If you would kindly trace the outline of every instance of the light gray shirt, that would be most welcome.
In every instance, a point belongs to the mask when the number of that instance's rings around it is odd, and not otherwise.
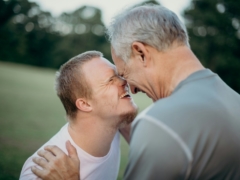
[[[207,69],[192,73],[188,78],[181,82],[170,96],[159,100],[138,116],[133,124],[130,145],[129,162],[126,170],[124,179],[129,180],[175,180],[189,179],[206,180],[210,179],[225,180],[240,180],[240,96],[222,81],[219,76]]]

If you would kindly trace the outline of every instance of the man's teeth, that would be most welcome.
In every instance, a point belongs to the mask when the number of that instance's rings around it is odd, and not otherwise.
[[[130,94],[127,92],[125,93],[124,94],[119,97],[122,98]]]

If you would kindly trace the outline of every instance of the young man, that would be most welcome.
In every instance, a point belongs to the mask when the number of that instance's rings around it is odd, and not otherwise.
[[[119,139],[119,135],[118,131],[120,127],[127,126],[133,120],[136,115],[136,106],[133,101],[128,92],[128,87],[126,81],[117,75],[115,66],[105,59],[100,52],[90,51],[79,55],[71,59],[62,66],[57,74],[56,83],[56,91],[63,104],[66,111],[68,122],[58,133],[39,149],[39,156],[44,155],[48,158],[45,160],[41,158],[40,165],[48,167],[50,160],[55,160],[51,156],[57,157],[57,155],[42,151],[43,147],[49,145],[58,146],[63,152],[67,153],[68,148],[73,164],[78,166],[78,170],[68,168],[67,171],[73,173],[72,178],[76,177],[79,178],[79,170],[81,175],[81,179],[87,179],[91,180],[98,179],[116,179],[118,174],[120,158]],[[21,174],[20,179],[24,180],[31,179],[38,179],[32,172],[30,167],[34,165],[32,159],[38,155],[35,153],[24,164]],[[71,153],[73,150],[69,142],[78,150],[74,153]],[[63,178],[58,174],[48,178]],[[79,169],[79,163],[78,158],[81,158],[81,172]],[[65,143],[67,141],[67,148],[66,150]],[[78,156],[74,156],[77,152]]]
[[[133,93],[141,91],[147,94],[155,103],[137,117],[132,127],[130,147],[129,162],[125,174],[124,179],[131,180],[145,180],[202,179],[206,180],[213,179],[223,180],[227,179],[236,180],[240,180],[240,96],[222,81],[218,75],[207,69],[205,69],[189,47],[187,31],[185,27],[173,12],[161,6],[146,6],[148,5],[127,10],[115,17],[108,30],[109,35],[112,47],[112,54],[113,60],[117,68],[119,75],[125,78],[129,84]],[[59,161],[66,166],[74,167],[64,159],[58,158]],[[47,168],[37,174],[41,177],[41,173],[46,172]],[[67,177],[66,173],[62,173]]]

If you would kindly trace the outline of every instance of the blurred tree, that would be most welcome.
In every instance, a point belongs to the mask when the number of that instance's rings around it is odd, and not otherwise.
[[[10,1],[8,1],[0,0],[0,27],[3,26],[15,13],[13,12],[18,10],[16,6],[17,5],[17,1],[16,0]],[[16,8],[14,9],[15,6]]]
[[[90,6],[83,6],[71,13],[64,13],[55,19],[49,12],[43,12],[36,3],[25,0],[0,0],[0,60],[9,61],[28,64],[43,67],[57,68],[72,57],[88,50],[97,50],[103,52],[104,56],[111,61],[110,45],[105,36],[105,27],[102,21],[102,13],[100,9]],[[137,6],[144,4],[160,4],[154,0],[148,0],[136,5]]]
[[[190,38],[191,47],[195,53],[205,66],[209,68],[220,75],[223,80],[235,90],[240,94],[240,49],[239,51],[240,43],[240,1],[230,0],[193,0],[189,8],[184,11],[184,16],[186,20],[187,27]]]
[[[88,50],[97,50],[102,52],[106,58],[111,59],[110,50],[110,45],[104,35],[105,28],[101,18],[101,11],[97,8],[89,6],[84,6],[71,13],[64,13],[57,18],[53,18],[49,12],[42,11],[37,4],[26,0],[16,1],[18,0],[10,0],[6,1],[0,0],[0,48],[0,60],[17,62],[43,67],[60,68],[58,67],[72,57]]]
[[[78,9],[72,13],[64,13],[58,18],[55,26],[57,31],[64,37],[61,40],[57,45],[57,47],[54,53],[56,57],[54,64],[55,67],[57,67],[61,64],[68,60],[68,59],[85,51],[93,50],[97,50],[102,52],[107,59],[111,60],[110,45],[106,39],[104,35],[105,27],[101,19],[102,15],[101,14],[101,10],[97,8],[90,6],[83,6]]]
[[[16,0],[11,0],[7,1],[1,1],[1,4],[3,4],[1,12],[13,12],[11,13],[1,13],[1,19],[4,18],[6,23],[1,23],[0,30],[0,59],[2,60],[28,64],[45,67],[49,67],[48,65],[51,60],[51,54],[53,50],[56,43],[60,36],[56,34],[50,32],[51,30],[50,22],[51,14],[46,12],[41,11],[39,7],[36,3],[28,2],[28,0],[14,1]],[[45,21],[42,20],[43,16],[45,16]]]

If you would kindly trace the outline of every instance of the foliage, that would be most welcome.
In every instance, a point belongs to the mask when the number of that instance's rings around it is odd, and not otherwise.
[[[102,52],[107,59],[111,60],[110,46],[106,39],[104,35],[105,29],[104,25],[101,20],[101,11],[97,8],[89,6],[84,6],[69,14],[63,13],[57,20],[57,24],[62,25],[63,31],[59,33],[61,33],[63,37],[57,45],[54,54],[56,61],[61,64],[67,60],[71,57],[85,51],[93,50],[97,50]]]
[[[21,63],[44,67],[59,68],[59,66],[74,56],[88,50],[95,50],[102,51],[106,58],[110,59],[110,46],[105,37],[104,34],[105,27],[101,19],[101,11],[97,8],[89,6],[85,6],[81,7],[72,13],[64,13],[55,19],[49,12],[42,11],[39,6],[35,3],[24,0],[19,1],[15,0],[10,0],[6,1],[0,0],[0,37],[1,41],[0,46],[0,56],[1,60]]]
[[[187,21],[188,30],[190,38],[190,43],[193,50],[198,57],[203,63],[207,67],[219,74],[222,79],[235,90],[240,93],[240,76],[239,72],[240,66],[240,53],[239,49],[240,45],[240,1],[230,0],[193,0],[189,8],[185,10],[184,15]]]

